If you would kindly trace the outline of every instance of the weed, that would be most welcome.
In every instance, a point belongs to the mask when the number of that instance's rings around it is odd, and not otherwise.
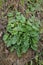
[[[38,47],[39,35],[39,26],[40,28],[39,20],[35,19],[35,17],[33,16],[27,20],[24,16],[22,16],[24,15],[19,12],[9,12],[8,15],[8,23],[6,28],[6,32],[4,34],[3,39],[6,45],[10,50],[11,52],[14,51],[15,48],[18,56],[19,57],[24,53],[26,53],[29,48],[31,48],[36,51]],[[16,13],[16,14],[15,15],[15,13]]]

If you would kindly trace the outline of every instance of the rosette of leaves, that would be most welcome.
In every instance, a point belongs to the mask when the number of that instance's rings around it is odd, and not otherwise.
[[[19,12],[9,12],[8,15],[8,23],[6,29],[6,31],[3,36],[3,41],[4,39],[5,44],[10,50],[11,52],[15,50],[14,49],[16,50],[18,57],[21,57],[22,54],[27,52],[29,48],[31,48],[36,51],[37,49],[39,38],[39,28],[40,24],[39,26],[39,20],[35,19],[35,17],[33,16],[27,20],[24,16],[24,15]]]

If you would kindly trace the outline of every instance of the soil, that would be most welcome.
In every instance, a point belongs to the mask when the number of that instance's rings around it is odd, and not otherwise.
[[[8,21],[7,20],[7,13],[9,10],[9,5],[10,7],[13,6],[13,9],[19,9],[17,10],[21,11],[21,13],[25,15],[24,10],[25,12],[25,6],[23,6],[19,5],[19,0],[18,1],[16,0],[7,0],[7,2],[3,4],[2,10],[1,8],[0,11],[0,65],[24,65],[28,62],[35,57],[37,51],[39,54],[42,50],[43,52],[43,42],[42,37],[43,39],[43,32],[41,35],[40,33],[40,38],[38,50],[35,52],[31,49],[28,50],[26,54],[23,54],[21,58],[18,58],[15,50],[14,52],[13,53],[9,52],[8,48],[6,47],[3,40],[2,39],[3,35],[6,30],[6,26]],[[37,12],[37,16],[40,20],[43,20],[43,12]],[[30,14],[25,17],[27,17],[31,16],[31,12]],[[43,26],[42,24],[41,28]],[[12,5],[11,6],[11,4],[12,4]],[[39,16],[40,17],[38,17],[38,16]]]

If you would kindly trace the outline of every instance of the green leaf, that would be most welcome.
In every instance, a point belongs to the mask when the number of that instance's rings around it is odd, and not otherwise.
[[[17,45],[20,45],[21,43],[21,39],[18,43],[17,41]]]
[[[13,16],[13,11],[11,12],[9,12],[7,16],[9,17],[13,17],[14,15]]]
[[[11,52],[13,52],[15,48],[15,46],[12,46],[10,49]]]
[[[16,44],[16,43],[18,39],[18,34],[16,37],[16,35],[12,37],[12,44]]]
[[[32,26],[32,24],[28,19],[27,23],[28,25]]]
[[[39,29],[33,25],[32,28],[37,31]]]
[[[22,15],[21,16],[21,20],[20,21],[21,23],[25,23],[26,21],[25,17]]]
[[[6,41],[8,39],[9,35],[7,32],[5,35],[4,33],[3,40]]]
[[[25,48],[24,44],[22,48],[22,53],[26,53],[29,47],[27,45]]]
[[[9,47],[10,47],[12,42],[13,41],[9,39],[9,41],[8,39],[6,44],[8,48]]]
[[[37,51],[38,47],[37,44],[33,44],[32,46],[31,44],[31,48],[36,51]]]
[[[19,45],[17,49],[16,49],[18,57],[21,57],[21,53]]]

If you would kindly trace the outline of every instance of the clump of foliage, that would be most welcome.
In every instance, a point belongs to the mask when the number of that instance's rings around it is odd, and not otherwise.
[[[36,51],[38,47],[39,35],[39,25],[40,27],[39,20],[34,18],[36,17],[34,16],[33,16],[27,20],[24,16],[22,16],[24,15],[19,12],[9,12],[8,15],[8,23],[6,28],[6,32],[4,34],[3,39],[6,45],[10,50],[11,52],[15,50],[13,49],[15,49],[19,58],[23,53],[26,53],[29,48],[31,48]]]
[[[26,12],[32,12],[33,13],[37,11],[41,11],[42,9],[40,1],[41,2],[40,0],[39,1],[37,0],[27,0],[27,7]]]

